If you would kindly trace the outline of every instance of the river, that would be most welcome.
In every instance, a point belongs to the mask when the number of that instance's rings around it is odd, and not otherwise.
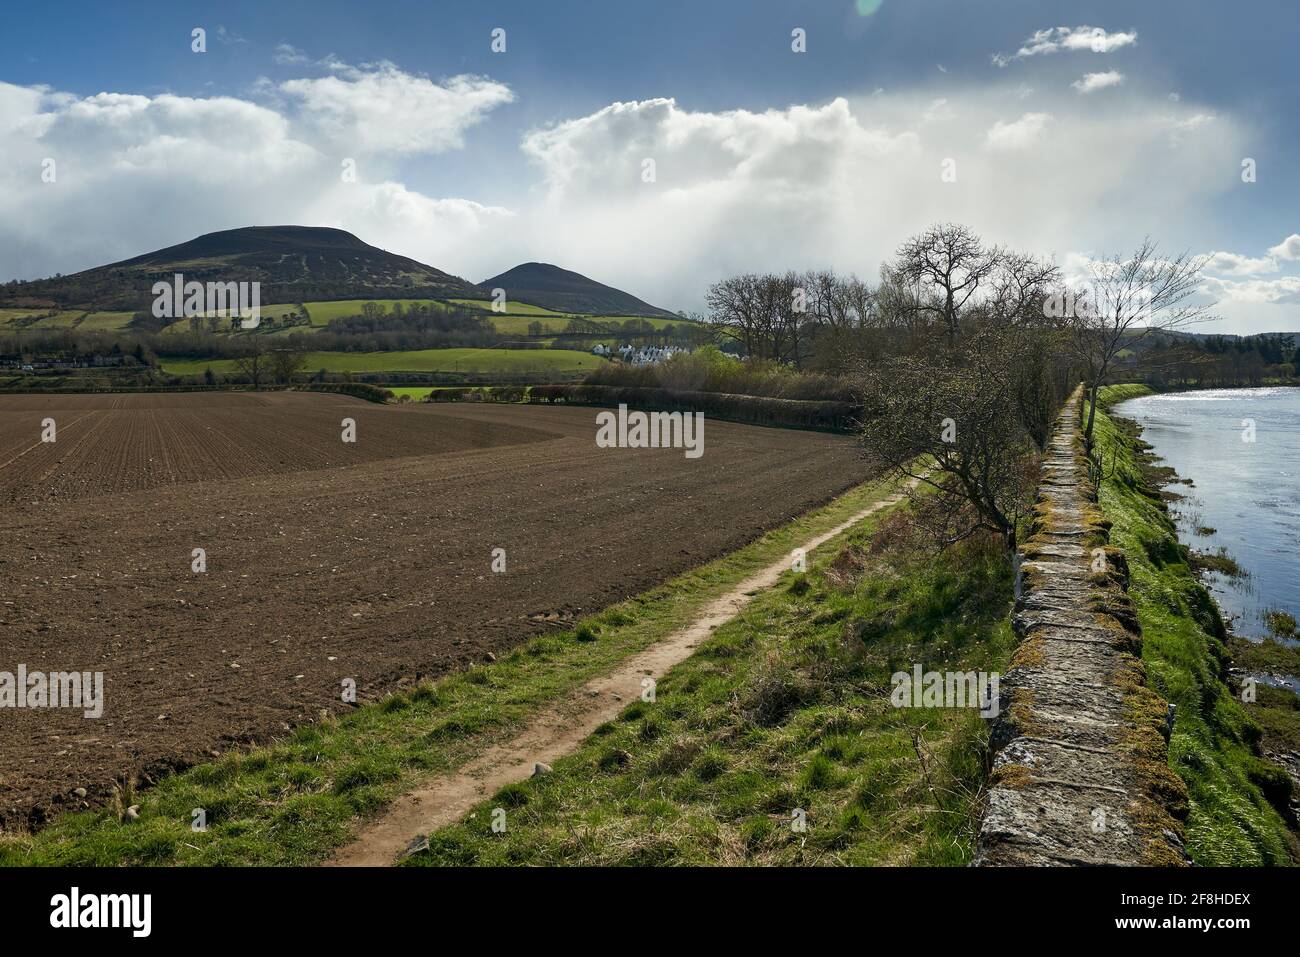
[[[1248,389],[1221,389],[1152,395],[1126,401],[1116,406],[1114,413],[1141,423],[1144,438],[1167,464],[1195,484],[1168,487],[1187,497],[1170,507],[1183,541],[1198,551],[1214,553],[1223,548],[1248,574],[1232,578],[1213,571],[1203,577],[1237,635],[1258,640],[1270,634],[1264,613],[1279,610],[1300,618],[1300,388],[1268,387]]]

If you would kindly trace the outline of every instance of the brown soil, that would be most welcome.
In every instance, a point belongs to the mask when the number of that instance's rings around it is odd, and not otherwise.
[[[80,804],[72,789],[86,787],[92,804],[108,799],[115,779],[182,767],[239,744],[269,738],[340,704],[341,681],[354,677],[362,701],[424,677],[437,676],[638,592],[736,547],[865,478],[850,438],[708,421],[703,458],[688,461],[680,450],[606,450],[595,447],[595,410],[498,405],[384,407],[341,396],[287,393],[120,396],[0,396],[0,669],[104,671],[105,716],[87,720],[78,709],[0,709],[0,824],[37,826],[53,812]],[[40,444],[41,420],[49,415],[59,425],[56,444]],[[507,573],[491,573],[491,549],[507,549]],[[357,421],[357,444],[340,441],[340,420]],[[206,548],[207,574],[191,571],[191,551]]]

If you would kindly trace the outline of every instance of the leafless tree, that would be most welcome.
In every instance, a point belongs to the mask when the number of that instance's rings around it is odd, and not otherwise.
[[[807,323],[802,338],[807,344],[807,351],[815,371],[842,376],[851,371],[857,364],[870,358],[875,320],[874,299],[871,287],[854,276],[842,277],[829,270],[805,272],[799,279],[806,296]]]
[[[263,379],[268,370],[268,355],[266,347],[260,336],[253,336],[244,353],[235,358],[234,362],[237,372],[249,379],[255,389],[259,389]]]
[[[749,274],[727,278],[711,285],[706,297],[710,311],[709,320],[722,334],[741,343],[750,358],[791,363],[797,367],[801,366],[807,345],[807,329],[816,319],[806,310],[807,299],[800,275],[792,272],[783,275],[767,274]]]
[[[723,336],[742,344],[747,355],[762,357],[766,345],[764,341],[766,332],[757,294],[758,277],[752,274],[727,277],[711,285],[706,295],[706,300],[709,310],[708,319]]]
[[[996,251],[986,249],[978,237],[963,225],[947,223],[935,225],[905,242],[898,251],[894,271],[901,281],[919,287],[915,308],[936,315],[942,320],[950,347],[955,345],[959,335],[962,310],[994,272],[997,262]]]
[[[292,384],[296,375],[304,369],[307,361],[307,356],[305,352],[299,349],[291,348],[277,348],[269,353],[269,363],[271,373],[277,383]]]
[[[989,310],[1003,321],[1020,323],[1027,322],[1038,324],[1044,317],[1042,301],[1060,285],[1061,271],[1056,265],[1029,254],[998,248],[993,251],[994,267],[991,277]]]
[[[1174,331],[1191,324],[1216,318],[1209,312],[1213,304],[1195,302],[1201,274],[1208,257],[1191,257],[1186,251],[1172,259],[1161,259],[1157,245],[1148,236],[1131,256],[1116,255],[1089,263],[1090,280],[1088,294],[1077,296],[1072,308],[1063,309],[1071,333],[1070,340],[1084,372],[1089,402],[1084,434],[1086,444],[1091,448],[1098,392],[1112,370],[1116,358],[1124,350],[1132,348],[1154,333]]]

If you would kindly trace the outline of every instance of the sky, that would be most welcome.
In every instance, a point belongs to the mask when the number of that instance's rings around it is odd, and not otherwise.
[[[1295,64],[1300,8],[1293,0],[1060,2],[1045,0],[661,0],[657,2],[264,2],[80,4],[54,2],[7,7],[0,33],[0,281],[75,272],[230,227],[294,223],[344,228],[375,245],[478,282],[525,261],[554,262],[673,310],[701,310],[709,283],[736,272],[829,268],[873,280],[905,239],[936,221],[964,222],[989,242],[1037,253],[1079,277],[1090,259],[1130,251],[1148,235],[1166,252],[1209,256],[1201,291],[1221,317],[1198,332],[1300,331],[1300,87]]]

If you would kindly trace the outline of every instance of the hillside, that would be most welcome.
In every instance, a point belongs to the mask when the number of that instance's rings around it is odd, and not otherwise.
[[[343,230],[322,227],[270,226],[241,228],[205,234],[187,242],[67,276],[32,281],[0,290],[0,306],[104,310],[145,310],[152,301],[152,284],[181,272],[187,280],[260,282],[262,303],[362,297],[440,297],[480,295],[474,285],[426,264],[376,248]]]
[[[479,284],[483,289],[504,288],[509,300],[518,300],[558,311],[594,315],[647,316],[676,318],[676,314],[648,303],[624,291],[602,284],[578,273],[545,263],[532,262],[519,265]]]

